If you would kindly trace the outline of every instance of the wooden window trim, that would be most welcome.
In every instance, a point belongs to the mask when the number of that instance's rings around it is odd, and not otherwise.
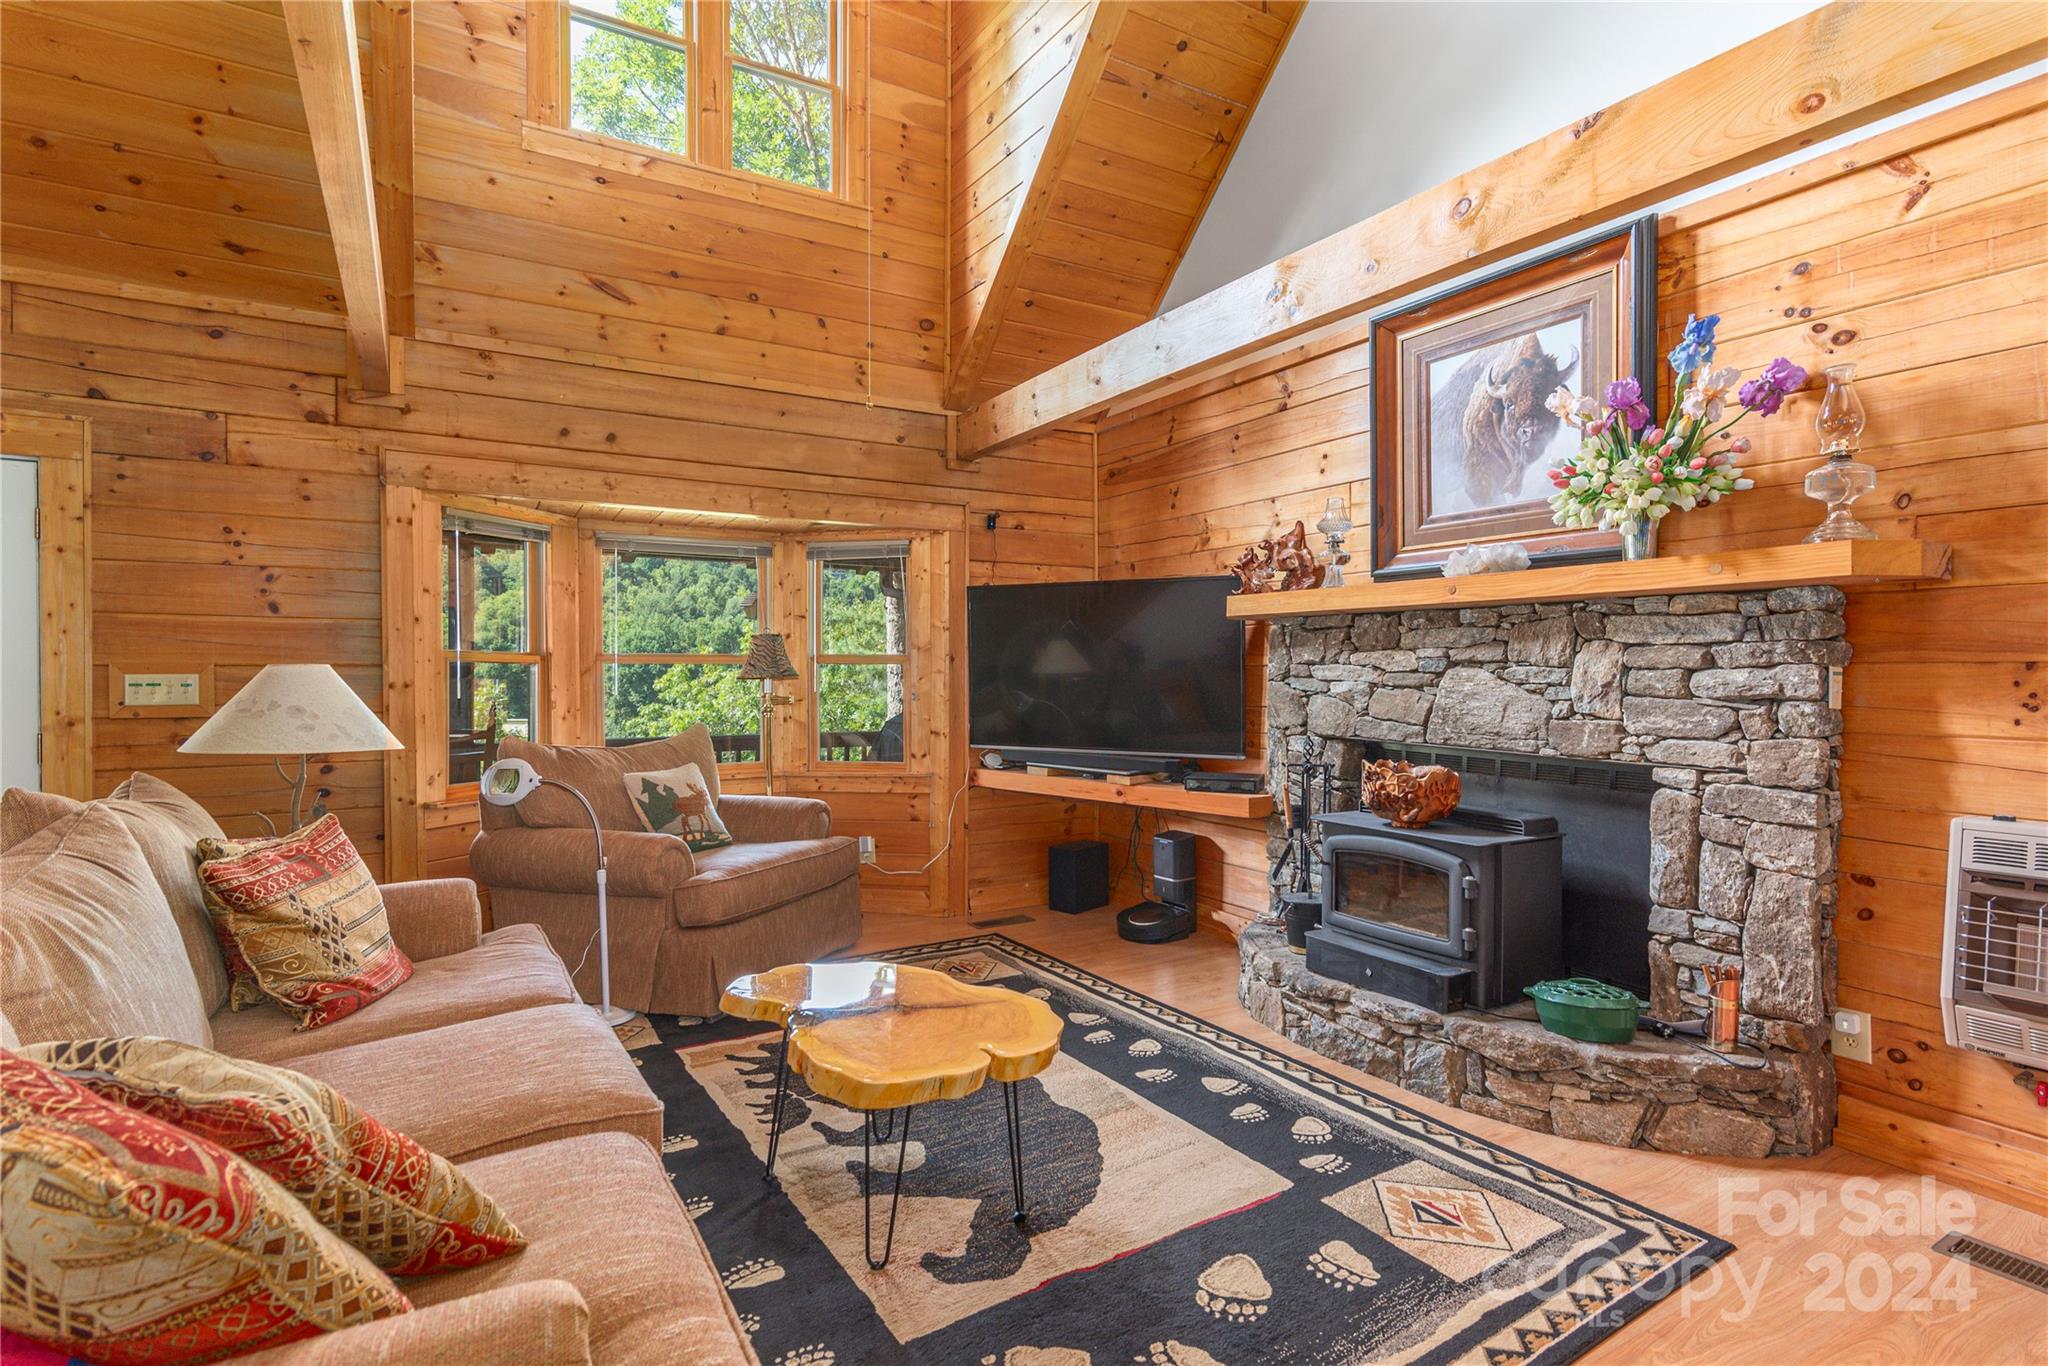
[[[729,50],[727,9],[723,0],[696,0],[688,51],[692,115],[687,156],[570,126],[570,96],[567,58],[570,5],[564,0],[526,0],[527,116],[520,129],[523,150],[599,168],[856,226],[866,225],[869,200],[869,0],[835,0],[833,79],[820,81],[764,63],[733,57]],[[735,64],[833,91],[833,188],[825,191],[730,166],[730,72]],[[661,34],[658,40],[682,46],[674,35]]]

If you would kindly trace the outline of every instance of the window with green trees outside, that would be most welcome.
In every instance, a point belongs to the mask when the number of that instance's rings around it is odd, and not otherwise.
[[[809,553],[812,569],[815,635],[813,647],[819,761],[825,762],[903,762],[906,727],[908,662],[907,609],[907,547],[901,544],[811,545]]]
[[[567,49],[570,126],[690,158],[706,165],[741,170],[828,192],[835,190],[835,130],[843,86],[840,0],[732,0],[716,5],[680,0],[575,0],[568,6]]]
[[[711,731],[720,762],[753,762],[759,759],[760,684],[737,677],[753,633],[760,628],[763,606],[761,587],[766,546],[719,547],[681,544],[670,550],[648,542],[610,543],[600,541],[603,575],[603,697],[606,743],[619,744],[669,736],[701,723]]]
[[[447,675],[448,727],[448,784],[456,786],[477,782],[488,738],[510,736],[542,740],[539,712],[545,541],[541,529],[487,524],[449,513],[442,529],[442,636]]]

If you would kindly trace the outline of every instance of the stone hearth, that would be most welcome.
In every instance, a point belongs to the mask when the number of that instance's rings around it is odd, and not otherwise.
[[[1704,1010],[1703,966],[1741,965],[1744,1051],[1734,1065],[1684,1044],[1581,1045],[1524,1024],[1467,1011],[1448,1017],[1308,974],[1298,955],[1272,950],[1270,930],[1244,936],[1240,995],[1255,1017],[1302,1043],[1448,1103],[1536,1128],[1626,1145],[1745,1155],[1824,1148],[1833,1124],[1834,1079],[1825,1047],[1834,981],[1833,915],[1840,717],[1829,673],[1849,659],[1840,590],[1813,586],[1746,595],[1708,594],[1277,620],[1268,643],[1269,752],[1280,756],[1305,733],[1336,741],[1384,740],[1646,764],[1657,787],[1650,807],[1651,865],[1644,906],[1651,938],[1652,1013],[1668,1019]]]

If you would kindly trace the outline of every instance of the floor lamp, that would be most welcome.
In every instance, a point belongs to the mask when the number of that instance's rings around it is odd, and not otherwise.
[[[773,691],[774,682],[793,679],[799,676],[788,655],[782,635],[774,632],[756,632],[751,639],[748,655],[738,671],[740,679],[761,681],[763,686],[760,725],[760,742],[764,773],[764,792],[773,796],[772,735],[774,706],[779,703],[793,703],[797,698]]]
[[[575,798],[589,817],[596,842],[596,878],[601,987],[601,1001],[597,1007],[603,1019],[612,1026],[624,1025],[633,1019],[633,1012],[612,1005],[610,996],[607,897],[607,865],[600,824],[591,805],[578,789],[557,780],[541,777],[528,762],[520,759],[502,759],[490,766],[480,778],[480,792],[484,800],[496,805],[512,807],[543,785],[559,788]]]

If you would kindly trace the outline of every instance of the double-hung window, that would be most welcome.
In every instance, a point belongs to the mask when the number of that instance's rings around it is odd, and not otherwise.
[[[812,584],[813,658],[818,757],[821,762],[903,762],[908,702],[908,545],[900,542],[814,543],[808,549]]]
[[[442,536],[442,634],[448,701],[448,784],[456,786],[477,782],[487,744],[494,735],[542,740],[545,587],[548,527],[449,510],[444,512]]]
[[[606,743],[617,744],[670,736],[700,722],[710,729],[720,762],[757,762],[760,757],[761,684],[738,677],[753,633],[760,629],[765,608],[763,567],[771,550],[768,545],[601,536],[598,541],[602,569],[603,697]]]
[[[566,0],[560,37],[568,123],[572,127],[660,150],[713,168],[739,170],[830,193],[845,193],[846,0]]]

